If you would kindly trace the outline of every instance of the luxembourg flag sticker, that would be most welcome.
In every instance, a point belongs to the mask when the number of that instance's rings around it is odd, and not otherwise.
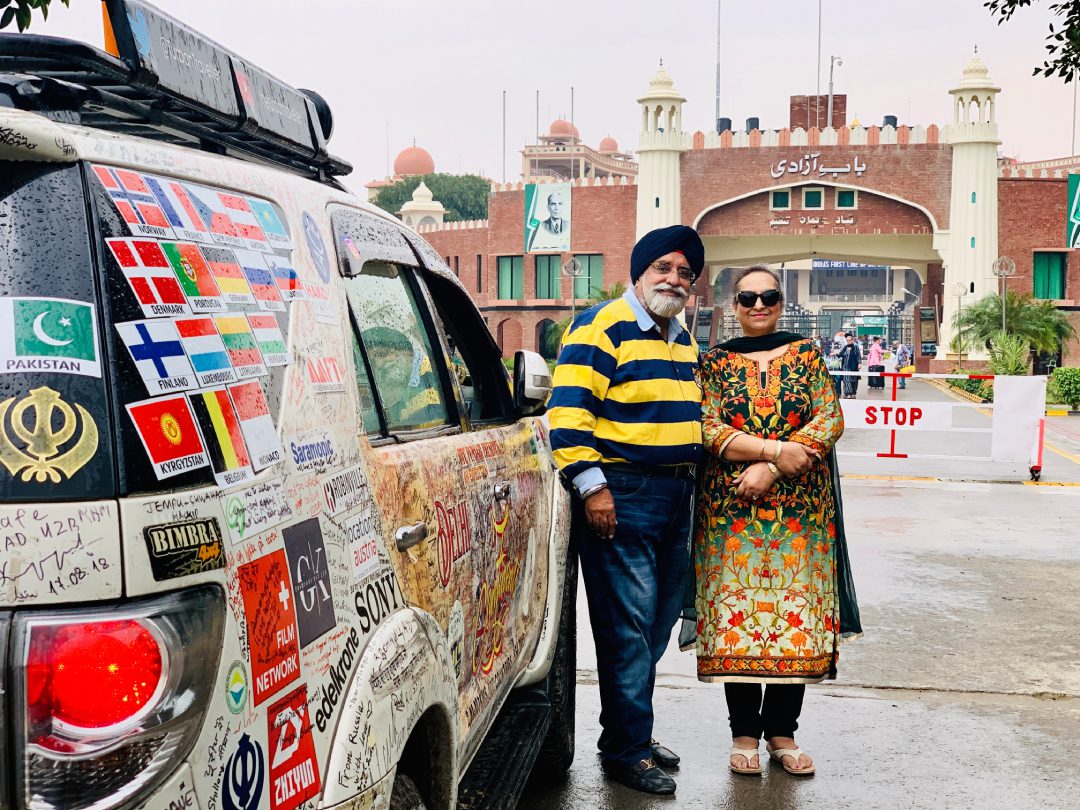
[[[174,322],[182,344],[194,369],[200,387],[205,387],[235,382],[237,378],[223,341],[211,316],[197,316],[188,318],[178,318]]]

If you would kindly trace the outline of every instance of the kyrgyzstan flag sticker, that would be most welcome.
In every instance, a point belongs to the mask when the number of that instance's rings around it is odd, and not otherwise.
[[[182,394],[166,397],[160,397],[125,405],[159,480],[164,479],[206,466],[210,463],[203,441],[186,398]]]
[[[193,413],[208,442],[208,449],[215,478],[219,486],[228,487],[251,480],[254,476],[250,459],[237,416],[226,389],[223,387],[195,392],[189,395]]]
[[[275,426],[260,382],[255,380],[229,386],[228,391],[233,403],[250,456],[253,468],[258,471],[284,460],[283,448]]]

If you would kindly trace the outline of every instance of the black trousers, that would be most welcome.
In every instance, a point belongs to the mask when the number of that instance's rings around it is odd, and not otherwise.
[[[744,736],[754,738],[793,737],[798,725],[797,721],[801,711],[806,686],[802,684],[765,684],[763,699],[761,685],[754,683],[724,683],[725,695],[729,712],[729,721],[733,737]]]

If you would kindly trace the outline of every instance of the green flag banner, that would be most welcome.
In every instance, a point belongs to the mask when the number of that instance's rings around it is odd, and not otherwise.
[[[35,372],[58,372],[100,377],[101,373],[98,351],[96,318],[94,305],[73,300],[52,298],[0,298],[0,373]]]

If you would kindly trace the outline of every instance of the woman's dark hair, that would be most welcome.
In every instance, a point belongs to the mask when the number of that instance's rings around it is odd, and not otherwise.
[[[781,293],[781,299],[783,299],[783,291],[780,277],[766,265],[762,264],[757,264],[737,270],[732,277],[731,288],[731,293],[733,298],[738,295],[740,282],[748,276],[755,273],[766,273],[774,280],[776,287]]]

